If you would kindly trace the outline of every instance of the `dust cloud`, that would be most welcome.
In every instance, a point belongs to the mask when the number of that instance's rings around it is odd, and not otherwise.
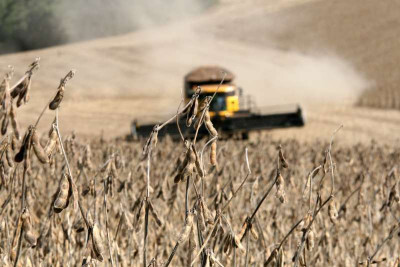
[[[269,39],[266,45],[244,43],[240,40],[225,39],[198,29],[195,25],[187,25],[183,27],[173,26],[158,33],[161,40],[166,40],[162,46],[155,46],[148,50],[142,55],[162,79],[160,87],[154,86],[158,94],[164,92],[167,97],[179,99],[180,89],[183,81],[183,77],[188,71],[201,65],[219,65],[232,71],[236,76],[235,84],[243,88],[244,94],[251,95],[258,107],[287,104],[294,104],[298,103],[302,105],[315,104],[327,104],[331,103],[348,104],[355,103],[362,92],[371,86],[371,82],[358,72],[350,62],[331,51],[318,52],[317,50],[305,53],[295,49],[287,50],[280,49],[274,46],[274,39]]]
[[[107,0],[67,0],[69,1],[62,0],[57,8],[58,19],[65,34],[66,39],[71,42],[110,36],[126,33],[137,30],[178,20],[182,18],[201,13],[215,2],[214,0],[172,0],[168,1],[162,0],[115,0],[111,1]]]
[[[259,106],[300,103],[305,104],[327,104],[332,103],[347,104],[351,104],[355,102],[363,91],[370,87],[370,83],[361,74],[356,71],[352,65],[336,55],[303,54],[299,52],[291,51],[281,51],[273,49],[258,55],[253,59],[260,62],[257,68],[250,70],[237,65],[237,69],[241,74],[238,78],[237,82],[243,86],[254,98]]]

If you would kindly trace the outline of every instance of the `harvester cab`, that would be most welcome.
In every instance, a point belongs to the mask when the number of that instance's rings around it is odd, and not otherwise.
[[[229,85],[223,84],[220,87],[219,84],[212,84],[210,85],[205,85],[200,87],[199,101],[201,102],[208,96],[212,96],[217,91],[216,95],[211,103],[209,108],[211,117],[217,116],[224,117],[230,117],[234,116],[234,113],[239,111],[239,97],[237,88],[233,85]],[[186,103],[188,103],[194,93],[190,92],[186,97]],[[194,87],[192,91],[197,90]]]
[[[216,92],[216,94],[213,100],[210,104],[210,114],[211,118],[217,117],[233,117],[235,113],[239,111],[239,98],[242,93],[242,90],[232,83],[234,78],[233,74],[227,70],[219,67],[201,67],[192,71],[186,75],[184,80],[185,96],[186,103],[189,102],[194,93],[200,88],[199,100],[202,101],[208,96],[213,96]]]
[[[195,92],[199,92],[199,101],[203,101],[206,97],[215,95],[209,107],[211,120],[222,138],[236,137],[243,138],[247,138],[250,131],[278,128],[295,127],[300,127],[304,125],[304,120],[302,110],[298,105],[293,106],[272,107],[264,113],[256,111],[250,97],[243,95],[243,90],[235,85],[233,81],[235,77],[231,72],[223,68],[215,66],[202,66],[188,73],[184,78],[184,90],[186,103],[188,103]],[[131,137],[135,138],[142,137],[147,137],[151,132],[155,124],[140,125],[135,120],[132,124]],[[169,135],[173,138],[179,138],[180,134],[175,121],[163,127],[157,136]],[[180,128],[186,136],[194,135],[195,131],[193,127],[186,127],[185,119],[183,117],[179,122]],[[207,135],[207,130],[202,126],[198,132],[198,136]]]

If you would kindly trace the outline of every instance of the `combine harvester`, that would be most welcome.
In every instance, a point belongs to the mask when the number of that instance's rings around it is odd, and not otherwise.
[[[302,110],[299,105],[269,107],[267,111],[261,112],[256,109],[250,97],[243,95],[243,90],[233,83],[234,75],[229,71],[220,67],[212,66],[204,66],[196,69],[188,73],[184,78],[184,85],[185,101],[187,104],[200,85],[201,91],[199,98],[200,103],[205,97],[210,96],[217,92],[213,100],[210,105],[210,116],[214,126],[217,130],[220,138],[232,138],[247,139],[249,132],[254,131],[269,129],[293,127],[299,127],[304,126],[305,121],[303,117]],[[131,127],[131,138],[136,139],[143,137],[147,138],[150,134],[156,124],[139,125],[135,120]],[[180,137],[177,125],[176,120],[173,121],[161,129],[157,136],[164,136],[168,134],[174,139]],[[189,137],[194,136],[195,131],[194,127],[186,127],[186,117],[185,115],[180,118],[179,122],[180,128],[185,137]],[[201,137],[208,134],[206,129],[203,125],[197,134]],[[224,82],[220,84],[225,74]]]

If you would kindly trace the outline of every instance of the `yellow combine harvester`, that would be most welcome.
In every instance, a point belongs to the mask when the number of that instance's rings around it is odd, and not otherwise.
[[[234,137],[243,138],[247,138],[250,131],[267,129],[304,126],[304,120],[300,106],[288,107],[289,106],[273,107],[269,108],[269,111],[263,113],[257,112],[251,98],[243,95],[242,90],[233,81],[235,77],[231,72],[223,68],[215,66],[202,66],[188,73],[184,79],[185,102],[188,103],[199,86],[201,90],[199,97],[200,101],[209,96],[216,94],[210,105],[210,115],[215,128],[218,130],[220,137],[225,138]],[[136,121],[132,124],[132,129],[131,133],[133,138],[146,137],[150,134],[155,124],[138,125]],[[179,137],[177,126],[175,121],[165,126],[159,133],[159,137],[168,134],[174,138]],[[194,135],[195,131],[193,127],[186,127],[185,118],[182,118],[179,122],[180,127],[186,136]],[[199,131],[200,136],[208,134],[204,126]]]

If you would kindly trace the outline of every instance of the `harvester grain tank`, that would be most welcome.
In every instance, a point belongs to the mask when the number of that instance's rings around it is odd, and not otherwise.
[[[201,90],[199,97],[200,101],[209,96],[216,94],[210,105],[210,116],[215,128],[218,130],[220,137],[225,138],[235,137],[242,138],[247,138],[249,132],[253,131],[269,129],[293,127],[300,127],[304,126],[305,121],[303,117],[302,108],[298,105],[291,105],[268,107],[261,112],[255,106],[250,96],[243,95],[243,90],[234,83],[235,76],[229,70],[216,66],[203,66],[190,71],[184,78],[184,95],[187,104],[199,86]],[[132,124],[131,133],[134,138],[141,137],[147,137],[151,132],[155,124],[140,125],[135,120]],[[159,133],[159,137],[168,134],[173,138],[179,137],[179,133],[175,120],[165,127]],[[186,117],[179,120],[179,125],[185,136],[192,136],[196,133],[194,127],[186,127]],[[207,131],[203,125],[199,132],[199,136],[207,135]]]

